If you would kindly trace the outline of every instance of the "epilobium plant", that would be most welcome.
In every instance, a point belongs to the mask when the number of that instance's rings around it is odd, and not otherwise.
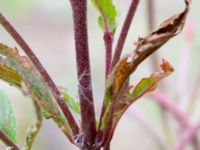
[[[101,15],[98,19],[99,24],[102,29],[104,34],[103,38],[105,45],[106,56],[105,69],[105,94],[100,118],[96,118],[95,113],[92,86],[88,42],[87,11],[87,0],[70,0],[72,8],[73,16],[76,56],[77,68],[78,86],[79,104],[67,92],[62,89],[58,88],[38,59],[32,50],[6,18],[0,12],[0,23],[20,46],[27,56],[20,56],[17,48],[11,48],[4,44],[0,43],[0,78],[6,82],[22,91],[27,96],[31,97],[36,110],[37,122],[32,127],[26,139],[25,149],[30,149],[42,124],[43,117],[47,119],[53,119],[69,140],[72,143],[83,150],[101,150],[99,149],[109,150],[111,141],[116,127],[120,119],[129,106],[145,94],[154,90],[158,82],[173,72],[173,67],[163,58],[160,71],[154,73],[148,77],[142,78],[134,87],[129,81],[130,76],[145,59],[157,50],[170,39],[180,33],[184,25],[189,9],[190,0],[185,0],[186,7],[183,12],[179,13],[162,23],[158,29],[152,32],[148,36],[138,39],[135,43],[135,49],[121,58],[121,53],[133,18],[140,0],[132,0],[126,17],[114,52],[112,52],[114,36],[117,28],[116,21],[118,14],[117,10],[112,0],[92,0],[92,2]],[[0,137],[2,141],[12,149],[17,150],[21,149],[16,144],[16,124],[12,109],[5,95],[0,90]],[[71,111],[73,111],[81,116],[81,124],[78,124]]]

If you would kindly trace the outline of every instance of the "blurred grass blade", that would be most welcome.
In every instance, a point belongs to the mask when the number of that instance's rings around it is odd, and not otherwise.
[[[0,89],[0,129],[5,132],[10,139],[14,142],[16,142],[16,119],[14,115],[14,113],[12,109],[12,107],[7,97],[4,92]]]

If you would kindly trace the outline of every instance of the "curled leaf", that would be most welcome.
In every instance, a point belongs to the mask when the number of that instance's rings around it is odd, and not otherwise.
[[[0,91],[0,129],[5,132],[8,137],[14,142],[16,142],[16,119],[13,112],[12,107],[7,97],[3,91],[1,89]]]
[[[186,7],[183,12],[177,14],[163,22],[158,29],[154,31],[147,36],[139,39],[135,43],[135,47],[134,51],[128,54],[119,61],[113,69],[106,83],[106,86],[104,102],[104,111],[102,114],[100,128],[102,132],[105,132],[105,134],[110,134],[111,129],[113,123],[116,118],[121,118],[116,116],[121,116],[122,112],[124,112],[125,108],[129,106],[129,104],[141,96],[145,93],[147,89],[151,91],[155,88],[155,83],[162,79],[168,75],[174,70],[164,59],[161,66],[164,72],[158,73],[153,74],[150,78],[144,79],[136,86],[135,92],[131,93],[132,95],[132,99],[128,101],[124,101],[124,96],[129,90],[129,78],[132,73],[137,69],[138,65],[142,63],[146,58],[152,54],[162,46],[173,37],[180,33],[184,25],[187,15],[189,11],[189,6],[190,2],[189,0],[185,0]],[[154,87],[149,87],[150,84]]]

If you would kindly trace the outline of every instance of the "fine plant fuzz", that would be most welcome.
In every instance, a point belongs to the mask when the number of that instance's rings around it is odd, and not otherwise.
[[[56,85],[34,52],[4,15],[0,11],[0,24],[12,37],[25,53],[25,57],[20,55],[17,47],[13,48],[8,46],[0,41],[0,79],[20,90],[26,96],[32,99],[35,110],[36,119],[30,128],[23,147],[27,150],[31,150],[35,139],[36,139],[42,125],[44,119],[52,119],[70,142],[82,150],[111,150],[110,144],[114,135],[117,126],[122,116],[130,106],[144,95],[153,91],[157,88],[157,83],[171,74],[175,70],[172,66],[166,59],[162,59],[160,66],[160,70],[154,72],[147,77],[141,77],[135,85],[130,84],[130,77],[145,60],[170,40],[181,32],[190,8],[191,0],[183,0],[185,4],[184,10],[162,22],[160,26],[144,37],[139,37],[136,41],[133,50],[123,56],[121,56],[128,33],[135,15],[137,15],[137,9],[141,0],[132,0],[123,23],[116,45],[114,45],[115,33],[118,32],[117,21],[119,14],[114,0],[90,0],[99,14],[97,21],[103,33],[102,38],[105,48],[105,91],[102,103],[101,114],[98,119],[95,113],[92,82],[89,54],[88,28],[87,21],[87,6],[89,1],[85,0],[70,0],[73,15],[74,35],[78,89],[78,102],[68,92]],[[7,146],[13,150],[20,150],[21,148],[17,145],[16,126],[16,122],[12,108],[8,99],[4,92],[0,90],[0,138]],[[192,126],[188,125],[186,120],[185,124],[192,132],[196,132],[200,125]],[[185,131],[186,138],[191,139],[190,131]],[[77,121],[79,117],[82,121]],[[176,118],[179,120],[181,115]],[[7,122],[5,118],[9,118]]]

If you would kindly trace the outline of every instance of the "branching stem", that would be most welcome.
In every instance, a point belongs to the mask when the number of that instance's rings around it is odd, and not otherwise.
[[[0,23],[7,31],[19,45],[24,51],[29,58],[38,70],[38,71],[43,79],[46,83],[51,91],[54,97],[64,114],[74,134],[74,135],[78,134],[79,130],[78,126],[75,121],[72,115],[61,94],[57,87],[45,69],[42,65],[39,60],[36,56],[33,51],[21,36],[16,30],[3,15],[0,11]]]
[[[76,57],[77,68],[78,84],[79,95],[81,110],[82,127],[84,139],[84,143],[83,147],[86,147],[86,149],[91,148],[94,143],[96,132],[95,115],[93,99],[92,85],[91,76],[90,64],[89,55],[88,40],[87,25],[87,0],[70,0],[73,12],[74,30],[75,41]]]
[[[0,131],[0,139],[8,146],[13,150],[21,150],[16,146],[18,145],[15,145],[9,137],[1,130]]]

